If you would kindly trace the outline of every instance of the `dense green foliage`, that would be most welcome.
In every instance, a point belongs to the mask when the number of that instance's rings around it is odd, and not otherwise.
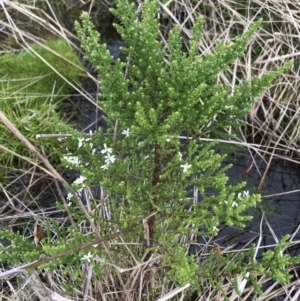
[[[21,132],[35,145],[37,145],[36,134],[45,134],[56,133],[58,124],[62,122],[58,104],[65,99],[72,88],[67,81],[73,84],[79,81],[82,71],[78,53],[63,39],[58,39],[49,42],[44,45],[40,45],[32,44],[30,49],[24,50],[17,54],[12,54],[8,53],[0,56],[0,74],[1,78],[0,95],[0,109]],[[17,138],[12,137],[10,132],[6,129],[4,125],[0,124],[1,133],[0,136],[0,143],[4,145],[15,152],[24,156],[32,157],[32,154],[21,144]],[[10,154],[1,151],[0,156],[0,163],[6,167],[11,167],[15,158]],[[44,147],[48,155],[53,154],[54,149],[61,144],[57,141],[44,141]],[[21,160],[15,166],[17,169],[22,167]]]
[[[31,99],[35,98],[46,99],[52,97],[52,99],[61,98],[60,94],[66,94],[70,91],[71,87],[67,84],[65,79],[73,83],[78,81],[82,72],[80,60],[78,55],[70,45],[64,39],[57,39],[48,42],[43,45],[39,45],[35,44],[31,45],[29,49],[24,50],[17,54],[12,54],[8,53],[4,55],[0,56],[0,75],[5,81],[10,83],[7,87],[14,97],[21,95],[23,98],[28,97]]]
[[[87,187],[102,187],[102,196],[87,199],[91,230],[86,234],[77,231],[86,220],[76,195],[69,195],[70,203],[69,210],[76,222],[72,227],[65,228],[54,221],[47,226],[48,236],[42,247],[37,248],[39,254],[53,255],[82,246],[82,250],[42,265],[53,269],[59,264],[65,264],[66,271],[73,270],[75,275],[67,288],[80,284],[80,258],[93,264],[95,276],[101,278],[108,270],[117,280],[119,276],[114,267],[130,267],[158,256],[156,274],[148,277],[159,281],[167,272],[170,282],[180,285],[190,282],[192,291],[201,289],[201,282],[209,281],[213,287],[220,288],[225,278],[230,280],[238,290],[236,275],[247,277],[259,289],[255,277],[259,274],[265,274],[281,282],[287,282],[290,278],[284,267],[296,261],[280,253],[289,244],[283,241],[274,251],[267,252],[261,264],[256,263],[254,256],[254,246],[250,251],[236,255],[219,255],[212,251],[207,257],[198,262],[193,254],[188,255],[189,245],[197,242],[197,237],[216,235],[220,224],[243,227],[252,217],[247,214],[247,209],[256,205],[261,196],[243,191],[245,184],[229,185],[225,171],[231,166],[220,168],[224,157],[215,152],[216,141],[209,143],[200,139],[204,138],[226,136],[228,126],[232,128],[240,126],[239,118],[248,114],[252,101],[271,84],[272,80],[287,69],[286,65],[259,78],[253,78],[251,84],[246,81],[232,91],[229,87],[216,83],[219,72],[225,70],[241,56],[250,38],[259,27],[261,22],[256,22],[249,30],[229,44],[219,44],[214,53],[201,58],[198,54],[198,44],[203,28],[204,20],[200,16],[196,21],[187,52],[183,51],[179,26],[170,31],[166,47],[159,39],[159,23],[155,20],[158,10],[156,1],[148,1],[143,4],[141,14],[137,13],[134,5],[127,5],[127,1],[119,0],[117,8],[112,11],[121,21],[115,26],[126,44],[127,61],[113,60],[106,46],[99,44],[99,36],[87,15],[83,13],[81,23],[76,23],[76,29],[86,53],[86,58],[91,61],[99,75],[102,104],[108,115],[107,120],[109,129],[105,132],[101,129],[87,135],[65,127],[60,129],[73,134],[67,141],[70,152],[63,157],[66,166],[81,171],[81,176],[72,184],[80,196]],[[131,227],[129,232],[122,235],[122,244],[116,246],[95,244],[92,248],[88,244],[103,236],[112,234],[127,227]],[[2,256],[3,260],[13,261],[13,252],[20,252],[25,260],[32,260],[37,254],[18,248]],[[20,241],[20,234],[5,233],[6,238]],[[59,234],[51,240],[51,230]],[[153,298],[161,292],[153,290],[151,294]],[[248,255],[251,261],[245,265],[244,260]],[[101,258],[103,265],[97,264],[96,258]],[[123,273],[123,280],[128,279],[128,273]],[[133,246],[128,243],[140,243]],[[186,137],[179,139],[180,134]]]

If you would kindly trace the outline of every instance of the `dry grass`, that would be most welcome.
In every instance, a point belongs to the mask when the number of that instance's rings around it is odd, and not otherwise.
[[[251,172],[257,158],[262,156],[267,164],[258,191],[262,187],[264,179],[273,160],[281,160],[298,165],[300,124],[299,111],[299,36],[300,8],[296,1],[260,0],[182,1],[171,0],[166,3],[160,2],[162,21],[165,25],[162,31],[165,35],[173,24],[180,24],[185,37],[190,37],[192,24],[199,13],[204,14],[206,18],[206,25],[200,47],[201,55],[212,52],[219,41],[224,43],[241,34],[254,20],[263,17],[265,21],[263,27],[250,42],[244,59],[237,61],[232,69],[220,74],[218,81],[234,87],[245,79],[250,80],[253,75],[260,75],[281,65],[287,60],[294,60],[293,68],[274,83],[256,102],[253,106],[247,129],[240,129],[238,135],[242,146],[248,149],[253,160],[247,172]],[[133,263],[121,266],[112,261],[106,274],[96,276],[88,264],[82,266],[82,277],[85,281],[84,285],[70,296],[66,295],[60,285],[68,279],[72,280],[72,271],[68,272],[68,277],[63,277],[63,266],[52,273],[45,271],[29,273],[22,272],[13,277],[5,277],[5,285],[0,291],[0,297],[7,300],[148,300],[154,287],[160,300],[184,300],[186,287],[179,288],[167,282],[164,270],[157,271],[156,265],[161,258],[151,258],[148,262],[141,264],[143,256],[137,257],[139,245],[124,241],[121,233],[111,242],[104,242],[105,250],[109,256],[109,248],[122,244],[128,251],[124,263]],[[19,171],[18,176],[10,184],[0,187],[6,200],[0,209],[0,220],[5,225],[27,229],[23,236],[32,237],[33,227],[31,221],[39,215],[45,223],[50,216],[60,216],[57,220],[62,226],[66,221],[54,205],[46,209],[41,207],[40,196],[44,197],[44,190],[52,191],[53,197],[52,205],[57,200],[66,203],[62,193],[56,195],[51,185],[58,180],[65,184],[64,179],[59,178],[50,165],[41,171],[39,163],[28,160],[31,167],[26,171]],[[51,6],[50,1],[45,1],[46,9],[38,8],[35,0],[25,3],[3,0],[1,6],[6,17],[0,24],[5,34],[13,41],[12,46],[7,44],[2,50],[8,51],[29,46],[31,42],[43,44],[45,36],[63,37],[75,47],[77,38],[61,22],[57,16],[60,12],[55,6]],[[293,281],[284,287],[275,282],[265,286],[264,296],[256,296],[252,286],[247,286],[246,280],[241,277],[239,281],[242,296],[238,298],[229,282],[222,287],[230,300],[298,300],[300,293],[300,281],[295,267],[291,271],[295,276]],[[202,296],[196,300],[224,300],[220,292],[216,292],[210,285],[203,281]],[[198,260],[203,263],[215,242],[212,238],[199,246]],[[35,178],[41,178],[48,173],[48,180],[37,196],[32,193]],[[96,1],[80,1],[75,4],[91,11],[97,5]],[[99,110],[92,96],[82,89],[73,88]],[[48,34],[39,37],[38,31],[30,32],[23,28],[23,23],[28,23],[28,27],[38,27]],[[222,253],[233,252],[237,255],[245,250],[252,241],[241,250],[231,248],[221,249]],[[252,240],[257,242],[258,254],[263,234],[261,228]],[[72,9],[76,1],[62,1],[67,9]],[[87,231],[97,228],[96,222],[90,219],[90,227]],[[88,203],[86,207],[82,204],[84,211],[91,207],[92,198],[88,198]],[[258,282],[267,284],[269,279],[261,277]],[[17,182],[23,185],[18,193],[15,187]],[[293,239],[299,231],[298,226],[291,234]],[[95,83],[97,79],[87,72],[87,76]],[[107,1],[101,1],[107,8],[112,4]],[[194,241],[195,237],[186,237],[186,242]],[[99,208],[99,211],[106,212],[110,208]],[[297,246],[298,241],[294,241],[292,246]],[[274,233],[273,239],[278,240]],[[21,182],[23,178],[30,179]]]

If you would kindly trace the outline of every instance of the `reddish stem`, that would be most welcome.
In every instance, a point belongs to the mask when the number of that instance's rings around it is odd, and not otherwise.
[[[160,167],[161,159],[160,152],[161,148],[159,144],[155,144],[154,147],[154,165],[152,181],[152,187],[155,187],[159,182]],[[149,234],[149,238],[150,246],[154,245],[153,244],[154,238],[154,228],[156,216],[155,214],[149,218],[147,222],[148,224]],[[149,204],[149,214],[153,213],[156,209],[154,208],[153,204],[156,205],[158,201],[156,197],[154,197],[152,201],[154,202]]]

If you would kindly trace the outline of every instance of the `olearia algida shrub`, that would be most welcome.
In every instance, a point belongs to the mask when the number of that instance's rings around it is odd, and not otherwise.
[[[27,250],[26,257],[19,255],[18,259],[36,259],[37,254],[54,255],[106,236],[126,228],[131,227],[122,237],[123,245],[114,246],[108,245],[103,249],[97,245],[74,252],[44,265],[54,269],[57,264],[64,264],[66,273],[72,268],[72,282],[75,286],[80,284],[80,264],[84,258],[93,265],[95,274],[101,278],[106,267],[117,279],[121,275],[113,272],[115,266],[130,267],[159,256],[161,260],[156,263],[155,279],[167,275],[170,282],[178,285],[191,284],[191,291],[201,289],[201,283],[207,283],[219,290],[226,276],[238,290],[236,278],[239,274],[249,279],[259,289],[256,279],[257,275],[265,274],[281,282],[288,282],[289,276],[286,267],[296,260],[280,253],[288,244],[287,237],[276,249],[267,254],[261,263],[255,263],[255,248],[238,255],[219,255],[213,252],[199,264],[193,256],[187,255],[189,242],[184,239],[190,237],[217,235],[219,224],[242,227],[251,219],[246,210],[260,202],[260,195],[242,193],[245,183],[230,186],[225,172],[228,168],[221,168],[221,162],[225,158],[214,151],[218,140],[210,143],[200,140],[216,134],[226,135],[226,128],[240,126],[239,119],[249,113],[252,101],[264,91],[276,77],[287,69],[286,65],[259,78],[254,77],[250,83],[246,81],[232,90],[226,86],[216,83],[219,72],[225,70],[242,55],[248,41],[259,27],[262,21],[257,22],[240,37],[227,45],[219,44],[213,53],[202,57],[197,53],[205,19],[200,17],[195,21],[188,51],[183,51],[179,26],[174,27],[168,37],[167,46],[159,40],[159,23],[156,19],[158,8],[156,1],[148,1],[143,4],[140,15],[133,4],[128,6],[126,1],[119,0],[116,8],[112,10],[120,22],[115,26],[127,46],[122,50],[127,52],[126,62],[114,61],[105,44],[99,44],[99,35],[95,30],[87,14],[82,14],[81,20],[75,26],[87,59],[91,61],[99,75],[99,82],[101,90],[101,105],[107,113],[108,130],[101,129],[89,134],[83,134],[68,128],[60,129],[73,135],[67,141],[69,153],[62,154],[62,161],[70,168],[80,171],[81,175],[72,185],[79,193],[85,187],[101,187],[101,197],[91,198],[88,215],[94,226],[94,230],[84,235],[74,229],[74,225],[66,229],[53,221],[51,225],[59,235],[52,241],[48,225],[49,235],[34,254]],[[87,218],[75,197],[70,193],[68,197],[70,202],[69,210],[78,228]],[[14,248],[2,258],[11,262],[13,252],[23,250]],[[19,235],[5,234],[6,238],[21,240]],[[152,295],[160,294],[160,290],[153,290]],[[96,257],[101,258],[102,265],[95,261]],[[250,257],[250,262],[243,261],[246,256]],[[141,243],[133,247],[128,243]],[[191,192],[197,197],[191,198]],[[268,265],[273,259],[274,265]]]

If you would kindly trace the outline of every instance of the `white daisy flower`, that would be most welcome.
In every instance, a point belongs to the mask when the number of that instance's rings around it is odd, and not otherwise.
[[[81,148],[85,139],[86,138],[78,138],[78,148]]]
[[[238,207],[238,203],[234,201],[232,204],[232,207]]]
[[[105,153],[109,154],[112,153],[113,149],[112,151],[112,148],[108,148],[106,144],[104,144],[104,149],[102,150],[101,151],[102,154],[107,154]]]
[[[114,155],[107,154],[105,157],[105,163],[107,164],[114,163],[114,162],[116,159]]]
[[[128,128],[124,130],[123,129],[122,134],[125,135],[127,137],[131,136],[130,135],[130,129]]]
[[[75,165],[77,166],[81,163],[78,157],[79,156],[64,156],[63,158],[70,163]]]
[[[101,168],[103,170],[107,170],[108,169],[108,165],[102,165]]]
[[[190,164],[186,163],[183,165],[181,165],[179,166],[183,168],[183,173],[186,173],[187,171],[191,166]]]
[[[85,177],[81,175],[80,177],[76,179],[73,183],[74,184],[78,185],[83,184],[86,179]]]
[[[93,255],[89,252],[88,254],[83,256],[81,259],[81,260],[85,260],[89,262],[91,261],[89,260],[93,258]]]
[[[246,191],[241,192],[243,193],[238,193],[238,198],[241,199],[241,198],[249,196],[249,191],[248,190]]]
[[[68,193],[67,196],[67,200],[72,200],[70,199],[74,196],[73,195],[72,193]]]
[[[182,153],[180,152],[178,152],[179,160],[182,161]]]
[[[248,191],[243,191],[243,196],[245,197],[249,196],[249,191],[247,190]]]
[[[213,231],[219,232],[219,230],[215,225],[213,228]]]

